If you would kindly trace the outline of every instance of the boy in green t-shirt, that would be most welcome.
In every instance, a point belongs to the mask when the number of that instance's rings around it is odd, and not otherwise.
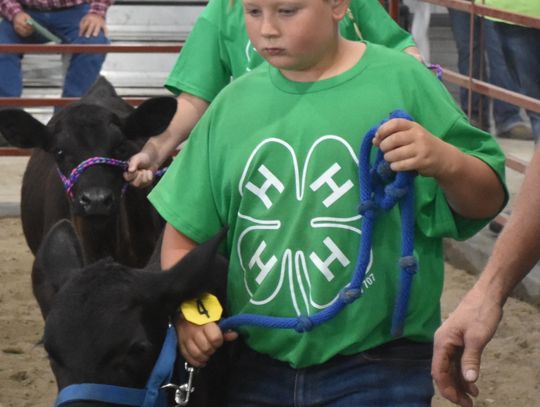
[[[178,96],[178,108],[170,126],[161,134],[150,139],[141,151],[130,159],[129,171],[125,173],[126,180],[139,187],[151,184],[154,178],[154,174],[161,164],[173,154],[181,142],[185,140],[210,103],[227,84],[260,65],[264,60],[251,45],[245,29],[242,1],[238,0],[211,0],[198,18],[164,86]],[[398,26],[384,9],[378,0],[351,0],[349,12],[340,23],[340,31],[344,37],[353,40],[365,40],[408,53],[421,60],[420,54],[410,34]]]
[[[471,126],[445,89],[429,71],[408,56],[370,43],[345,40],[337,28],[347,9],[349,0],[244,0],[247,33],[256,49],[268,62],[233,82],[218,95],[191,135],[184,149],[149,197],[167,222],[162,247],[162,266],[166,269],[225,225],[229,226],[225,247],[229,262],[227,311],[232,315],[248,313],[281,317],[310,316],[331,306],[351,279],[362,234],[362,216],[359,212],[358,150],[367,131],[397,109],[406,110],[417,122],[394,118],[380,127],[373,141],[394,171],[415,171],[415,253],[420,268],[413,279],[404,327],[398,339],[391,332],[393,306],[398,292],[401,215],[398,207],[378,215],[360,296],[331,319],[307,332],[242,326],[235,332],[222,333],[215,323],[198,326],[181,319],[177,325],[182,354],[193,366],[203,366],[224,341],[241,337],[245,348],[235,359],[230,373],[229,405],[429,406],[433,391],[430,370],[433,333],[440,323],[439,301],[443,280],[442,237],[467,238],[484,226],[505,204],[504,157],[492,136]]]

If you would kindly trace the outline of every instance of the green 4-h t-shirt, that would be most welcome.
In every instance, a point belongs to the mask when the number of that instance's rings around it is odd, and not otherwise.
[[[193,132],[182,152],[150,195],[150,199],[166,221],[195,241],[202,242],[229,224],[225,253],[230,259],[228,279],[228,311],[230,315],[245,313],[285,317],[311,315],[331,305],[341,289],[350,282],[356,262],[361,233],[362,218],[359,212],[358,152],[365,133],[396,109],[403,109],[430,132],[490,165],[500,178],[504,180],[504,156],[490,135],[470,125],[442,84],[430,71],[405,54],[368,43],[363,57],[351,70],[332,78],[312,83],[291,82],[270,65],[263,65],[233,82],[214,101]],[[305,333],[288,330],[243,327],[239,330],[251,348],[298,367],[320,364],[337,354],[353,354],[390,341],[391,318],[398,285],[401,238],[399,208],[378,215],[362,296],[331,320]],[[429,341],[440,322],[439,300],[443,283],[442,237],[468,238],[484,226],[487,220],[468,220],[453,214],[441,190],[433,178],[417,176],[415,182],[415,253],[419,262],[419,270],[413,280],[404,336],[417,341]]]
[[[264,60],[255,50],[248,38],[244,21],[242,1],[236,0],[231,7],[230,0],[210,0],[195,24],[165,84],[167,88],[176,94],[184,91],[211,102],[219,91],[231,81],[260,65]],[[415,45],[410,34],[400,28],[385,11],[378,0],[351,0],[350,9],[363,38],[369,41],[401,50]],[[340,30],[344,37],[353,40],[359,39],[351,18],[347,16],[341,21]]]

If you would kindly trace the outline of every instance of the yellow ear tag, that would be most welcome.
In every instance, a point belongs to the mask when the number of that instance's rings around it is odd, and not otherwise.
[[[217,298],[211,294],[205,293],[199,298],[186,301],[182,303],[180,309],[186,320],[197,325],[202,325],[211,322],[218,321],[221,317],[223,310]]]

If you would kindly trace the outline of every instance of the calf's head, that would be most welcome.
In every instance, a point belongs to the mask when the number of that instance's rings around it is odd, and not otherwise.
[[[52,117],[48,124],[44,125],[25,111],[17,109],[0,110],[0,131],[12,145],[23,148],[37,148],[48,152],[53,158],[60,173],[67,177],[81,163],[93,157],[104,157],[124,161],[139,151],[149,137],[161,133],[168,125],[176,110],[176,102],[174,98],[160,97],[147,100],[135,110],[118,96],[111,84],[101,77],[80,101],[67,106]],[[100,218],[102,221],[117,212],[124,184],[122,176],[122,168],[109,165],[93,165],[83,171],[70,192],[72,211],[75,216]]]
[[[224,232],[200,245],[168,271],[161,271],[154,261],[145,269],[135,269],[122,266],[107,259],[84,267],[79,243],[70,222],[63,219],[53,227],[46,237],[36,256],[32,278],[34,292],[45,319],[44,343],[59,389],[78,383],[98,383],[129,387],[144,387],[162,345],[169,317],[174,314],[181,301],[209,290],[218,282],[224,284],[227,265],[223,258],[217,255],[217,248]]]

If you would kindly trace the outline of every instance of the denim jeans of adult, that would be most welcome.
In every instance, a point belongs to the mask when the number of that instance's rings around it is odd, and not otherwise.
[[[64,43],[75,44],[105,44],[110,43],[102,31],[99,36],[86,38],[79,35],[79,23],[89,10],[89,4],[49,11],[42,11],[31,9],[24,10],[27,14],[54,34],[61,38]],[[93,53],[80,53],[71,55],[70,63],[65,75],[63,90],[63,96],[70,97],[82,96],[90,87],[98,76],[105,58],[105,54]],[[21,66],[22,54],[0,54],[0,96],[6,96],[19,97],[22,92],[22,75]],[[30,37],[22,38],[14,31],[12,23],[3,19],[0,23],[0,43],[11,44],[45,43],[49,41],[35,31]]]
[[[540,29],[529,28],[500,22],[495,22],[494,26],[501,42],[507,68],[518,84],[521,93],[540,100]],[[536,143],[540,138],[540,114],[528,110],[529,119],[530,117],[533,132]]]
[[[487,81],[495,85],[514,91],[518,91],[517,85],[513,78],[506,70],[502,47],[492,21],[475,17],[475,25],[473,47],[473,59],[472,74],[474,78],[482,77]],[[461,74],[469,75],[470,53],[470,15],[465,12],[449,9],[449,13],[454,37],[458,53],[458,69]],[[493,104],[493,113],[496,129],[498,133],[506,131],[518,123],[522,122],[519,108],[511,104],[494,99]],[[472,98],[472,108],[471,117],[485,125],[489,123],[489,99],[474,92]],[[467,89],[460,88],[460,104],[463,110],[468,114],[468,101],[469,93]],[[487,55],[487,70],[485,64],[481,63],[483,55]],[[482,35],[484,47],[482,48],[480,41]],[[481,106],[481,112],[479,112],[479,106]]]
[[[253,351],[246,346],[236,355],[229,378],[229,407],[300,407],[313,406],[336,407],[430,407],[434,391],[430,373],[432,350],[432,343],[419,344],[405,340],[399,340],[394,343],[381,346],[369,351],[350,356],[337,356],[322,365],[301,369],[293,369],[290,365]]]

